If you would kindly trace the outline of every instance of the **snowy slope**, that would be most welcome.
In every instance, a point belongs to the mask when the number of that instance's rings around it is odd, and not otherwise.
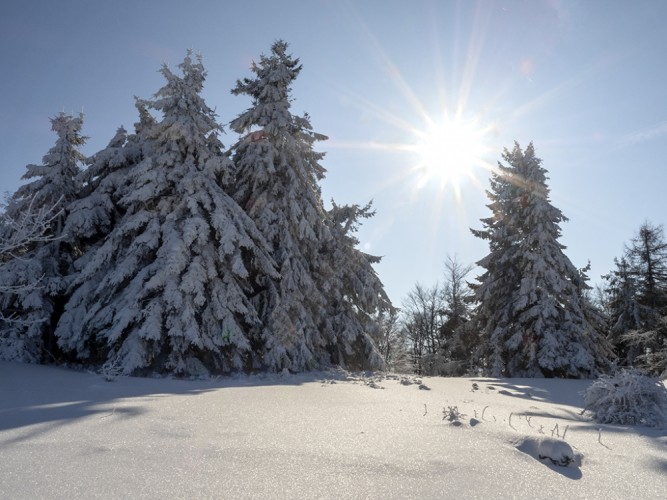
[[[590,383],[586,381],[542,379],[424,379],[425,389],[412,379],[355,376],[342,373],[244,377],[206,381],[122,378],[107,383],[101,376],[42,366],[0,363],[0,498],[521,498],[665,498],[667,487],[667,430],[595,425],[580,415],[582,399],[579,393]],[[567,467],[556,466],[547,458],[539,460],[539,453],[554,454],[570,449],[576,460]],[[443,418],[443,407],[463,413],[458,426]]]

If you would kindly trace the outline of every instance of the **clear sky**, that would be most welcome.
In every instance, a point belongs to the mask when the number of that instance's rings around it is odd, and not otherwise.
[[[516,140],[524,147],[532,140],[550,176],[551,200],[571,221],[562,225],[566,253],[578,268],[591,259],[593,282],[612,268],[613,260],[645,219],[657,224],[666,223],[667,155],[667,2],[656,0],[617,1],[607,0],[567,1],[550,0],[502,1],[387,0],[175,1],[3,0],[0,4],[0,152],[0,190],[12,192],[19,186],[27,163],[38,163],[56,139],[47,120],[61,111],[85,114],[84,133],[90,137],[83,153],[92,154],[106,145],[121,124],[130,130],[137,119],[133,96],[148,98],[165,83],[158,71],[163,61],[174,68],[191,48],[203,55],[208,74],[204,95],[224,126],[251,104],[247,99],[229,94],[237,78],[250,76],[249,65],[277,39],[285,39],[304,67],[293,88],[293,112],[309,112],[315,130],[330,137],[317,148],[328,153],[323,163],[329,172],[322,185],[324,202],[363,203],[373,198],[377,213],[359,232],[365,250],[385,257],[377,269],[397,306],[417,281],[429,285],[441,279],[446,255],[455,255],[464,263],[476,262],[487,253],[487,245],[470,234],[469,227],[481,228],[479,218],[489,216],[484,190],[488,185],[489,169]],[[439,141],[459,150],[445,168],[423,167],[430,161],[425,149],[431,129],[456,137]],[[451,162],[470,164],[456,179]],[[230,146],[237,137],[229,131],[222,143]]]

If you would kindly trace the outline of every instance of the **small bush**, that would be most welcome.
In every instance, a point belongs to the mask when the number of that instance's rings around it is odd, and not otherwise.
[[[465,414],[460,413],[457,406],[448,406],[447,409],[443,408],[443,420],[448,420],[452,424],[456,426],[462,425],[460,419],[465,417]]]
[[[641,425],[649,427],[660,427],[667,426],[667,389],[658,379],[650,377],[635,369],[623,369],[611,376],[603,375],[597,380],[583,393],[586,406],[585,410],[589,412],[595,420],[601,423],[629,425]]]

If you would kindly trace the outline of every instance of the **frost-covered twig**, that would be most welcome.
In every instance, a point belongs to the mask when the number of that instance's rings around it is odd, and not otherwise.
[[[598,440],[599,444],[608,449],[610,449],[608,446],[603,443],[602,444],[601,438],[602,428],[598,428]]]
[[[52,205],[38,209],[34,209],[35,198],[31,199],[27,209],[18,216],[11,216],[6,213],[0,214],[0,266],[10,265],[12,260],[23,260],[23,254],[33,245],[50,241],[57,239],[50,230],[54,222],[62,213],[62,209],[58,209],[62,196]],[[33,278],[32,281],[14,283],[0,282],[0,294],[25,294],[43,287],[43,275],[38,278]],[[13,314],[4,314],[0,312],[0,321],[17,325],[32,325],[44,320],[23,319]]]
[[[113,411],[109,414],[101,416],[100,419],[110,417],[114,415],[115,413],[115,411],[116,407],[115,407],[111,410]]]
[[[122,368],[121,370],[122,363],[117,354],[110,357],[104,364],[101,369],[102,374],[106,381],[110,382],[114,380],[118,376],[122,374]]]
[[[31,199],[27,209],[17,217],[12,217],[4,212],[0,220],[3,233],[0,237],[0,263],[13,258],[20,258],[21,251],[31,244],[52,241],[57,238],[50,231],[54,222],[63,212],[62,208],[58,208],[62,200],[62,196],[54,204],[38,209],[34,208],[35,198]]]
[[[25,326],[34,325],[40,323],[46,322],[48,320],[46,318],[38,319],[21,319],[18,315],[14,314],[7,316],[0,311],[0,321],[14,325],[19,326]],[[28,287],[11,287],[17,292],[28,292],[34,288]],[[1,286],[0,286],[0,293],[12,293]]]

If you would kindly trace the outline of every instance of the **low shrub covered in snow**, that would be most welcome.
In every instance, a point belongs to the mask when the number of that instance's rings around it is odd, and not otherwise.
[[[597,380],[583,393],[586,406],[586,411],[590,412],[595,420],[601,423],[633,425],[641,425],[649,427],[658,427],[667,426],[667,389],[658,379],[650,377],[635,369],[622,369],[612,376],[604,375]]]
[[[443,420],[448,420],[452,425],[459,426],[462,424],[460,419],[466,416],[460,412],[457,406],[448,406],[447,409],[443,408]]]

